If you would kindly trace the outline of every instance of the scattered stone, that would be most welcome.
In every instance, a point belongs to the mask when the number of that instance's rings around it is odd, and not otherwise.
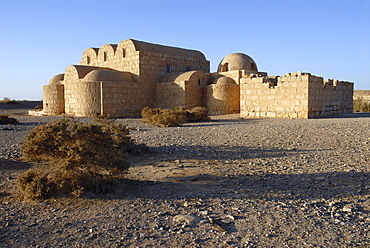
[[[186,224],[190,226],[194,226],[201,221],[200,220],[200,219],[194,216],[190,215],[177,215],[173,217],[173,221],[178,224],[186,223]]]

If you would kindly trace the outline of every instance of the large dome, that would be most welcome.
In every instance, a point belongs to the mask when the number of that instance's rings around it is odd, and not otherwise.
[[[258,70],[255,62],[252,58],[245,54],[239,53],[233,53],[223,58],[223,59],[219,64],[217,72],[223,72],[235,70],[245,70],[249,72],[250,73],[258,72]]]

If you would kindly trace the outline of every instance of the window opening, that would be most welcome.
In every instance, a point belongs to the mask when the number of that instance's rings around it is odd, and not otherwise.
[[[107,61],[107,52],[104,52],[103,56],[104,54],[104,59],[103,57],[104,61]]]
[[[171,73],[171,64],[166,64],[166,73]]]
[[[229,71],[229,63],[225,63],[223,66],[222,71],[225,72]]]
[[[122,58],[125,58],[126,56],[125,49],[122,49]]]
[[[87,56],[87,64],[90,64],[91,60],[90,56]]]
[[[201,85],[201,79],[198,79],[198,85]]]

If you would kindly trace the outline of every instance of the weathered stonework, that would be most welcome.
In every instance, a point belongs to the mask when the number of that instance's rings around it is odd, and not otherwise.
[[[306,73],[297,72],[281,76],[268,77],[266,72],[258,72],[257,66],[252,58],[244,54],[236,53],[228,55],[220,62],[217,73],[210,73],[209,62],[202,53],[198,51],[158,45],[129,39],[116,44],[107,44],[99,48],[89,48],[83,52],[81,64],[68,66],[65,73],[54,76],[43,88],[44,115],[64,115],[94,117],[97,113],[114,117],[129,117],[140,116],[142,108],[149,107],[174,108],[180,106],[187,108],[199,106],[206,106],[211,114],[222,114],[239,113],[243,116],[268,117],[305,118],[340,114],[352,112],[353,83],[328,80]]]

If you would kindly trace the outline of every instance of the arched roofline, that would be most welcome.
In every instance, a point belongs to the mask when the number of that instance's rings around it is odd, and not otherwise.
[[[180,48],[149,43],[132,39],[128,39],[127,41],[131,41],[131,42],[134,47],[136,51],[143,51],[155,53],[161,53],[174,56],[191,57],[196,58],[200,60],[206,60],[206,59],[205,55],[201,52],[196,50]]]
[[[94,70],[101,70],[112,71],[113,69],[106,67],[89,66],[83,65],[71,65],[67,67],[66,71],[68,71],[71,69],[69,68],[74,68],[74,69],[77,73],[79,79],[81,79],[85,77],[88,73]]]
[[[84,77],[83,81],[86,82],[135,82],[133,76],[130,72],[125,72],[113,70],[114,71],[100,70],[92,70]]]
[[[89,51],[93,51],[97,57],[99,50],[99,48],[89,47],[91,48],[89,48],[84,51],[84,54],[88,53]]]
[[[160,81],[163,82],[173,82],[186,81],[190,81],[191,77],[199,72],[203,73],[205,72],[199,71],[188,71],[188,72],[170,73],[167,74],[162,77]]]

